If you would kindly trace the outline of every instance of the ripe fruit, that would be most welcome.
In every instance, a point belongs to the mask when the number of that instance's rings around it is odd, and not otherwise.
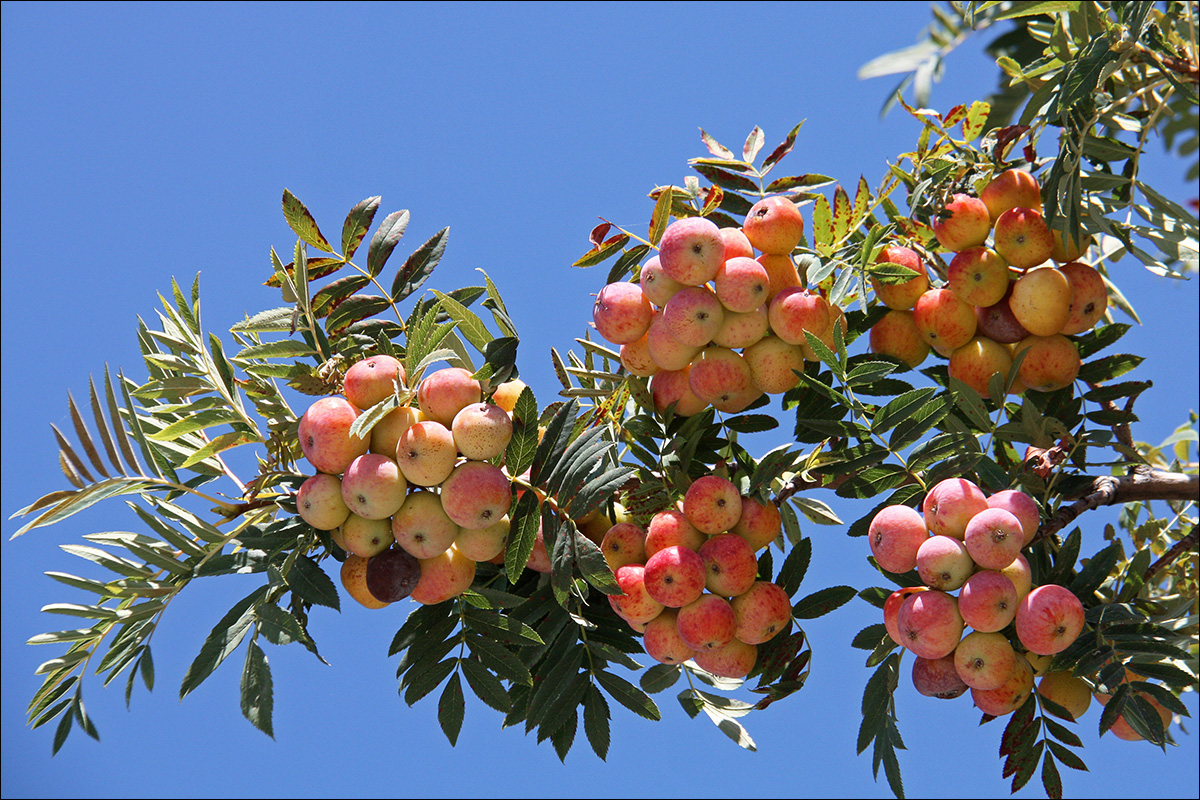
[[[885,601],[883,612],[885,627],[890,637],[896,644],[904,646],[897,623],[898,613],[902,604],[910,595],[920,592],[928,591],[928,587],[922,586],[914,586],[899,589],[891,593]]]
[[[914,593],[905,599],[898,610],[896,624],[902,644],[918,656],[934,659],[943,657],[954,651],[962,635],[964,624],[958,609],[957,599],[953,596],[937,590],[929,590],[924,592]]]
[[[725,262],[738,257],[747,257],[752,258],[754,253],[753,247],[743,231],[739,228],[733,227],[720,228],[720,234],[725,246]]]
[[[1027,351],[1018,371],[1020,381],[1032,390],[1046,392],[1065,388],[1073,383],[1081,367],[1081,361],[1075,344],[1064,336],[1056,334],[1047,337],[1030,336],[1018,343],[1014,354]]]
[[[1037,686],[1038,694],[1065,709],[1075,721],[1080,719],[1089,708],[1092,700],[1092,691],[1087,683],[1069,672],[1051,672],[1043,675]]]
[[[513,379],[502,383],[496,387],[492,397],[492,402],[510,414],[514,411],[517,401],[522,392],[526,387],[525,383],[518,379]]]
[[[944,534],[963,540],[968,522],[978,513],[988,508],[986,497],[980,488],[969,480],[958,478],[949,478],[938,483],[929,492],[923,502],[924,523],[933,534]]]
[[[790,599],[782,588],[770,581],[756,581],[750,588],[730,600],[731,606],[735,613],[736,622],[735,637],[748,644],[763,644],[787,629],[790,623],[791,611]]]
[[[1016,631],[1021,643],[1032,652],[1043,655],[1052,655],[1062,651],[1072,644],[1082,631],[1085,620],[1085,612],[1082,604],[1072,592],[1063,586],[1048,584],[1032,590],[1019,604],[1016,617]]]
[[[917,562],[917,552],[928,536],[926,523],[921,514],[911,507],[900,505],[893,505],[880,510],[870,522],[868,534],[870,549],[880,568],[893,573],[903,573],[913,569]]]
[[[413,588],[410,595],[414,601],[427,605],[439,603],[457,596],[470,587],[474,579],[476,568],[476,562],[459,553],[453,546],[442,553],[429,559],[418,559],[420,568],[420,578]]]
[[[1040,524],[1040,511],[1036,501],[1030,495],[1018,490],[1008,489],[993,494],[987,497],[988,506],[994,508],[1003,508],[1016,516],[1021,525],[1024,536],[1023,547],[1029,545],[1033,540]]]
[[[504,452],[512,436],[513,424],[508,412],[496,405],[481,402],[467,405],[455,415],[451,428],[453,439],[458,451],[467,459],[476,460],[487,460],[498,456]]]
[[[697,478],[689,487],[683,501],[683,512],[689,522],[699,531],[706,534],[716,534],[728,531],[735,526],[741,514],[741,498],[736,486],[727,479],[713,474]]]
[[[426,559],[440,554],[452,546],[461,529],[448,517],[443,509],[440,497],[432,491],[420,490],[410,493],[402,506],[391,519],[392,531],[398,545],[416,558]]]
[[[947,354],[969,342],[975,334],[977,323],[974,308],[961,300],[948,288],[927,290],[917,301],[913,310],[913,320],[922,337],[930,346]]]
[[[637,284],[626,282],[615,282],[605,286],[597,295],[593,308],[593,323],[598,333],[609,342],[620,345],[635,341],[647,332],[654,311],[650,302],[643,293],[642,287]]]
[[[965,528],[965,545],[972,559],[980,566],[986,569],[1001,570],[1013,562],[1023,546],[1024,534],[1021,524],[1015,515],[1001,508],[988,507],[973,516]]]
[[[962,586],[958,596],[960,613],[966,625],[979,632],[996,632],[1004,629],[1015,617],[1019,600],[1016,588],[1011,579],[1003,572],[991,570],[981,570],[970,576]]]
[[[702,401],[722,410],[734,401],[753,389],[752,373],[749,365],[740,354],[727,348],[711,346],[704,349],[693,362],[688,377],[690,390]]]
[[[704,347],[711,341],[721,327],[724,320],[724,308],[714,293],[705,286],[690,286],[682,289],[671,297],[662,311],[662,324],[673,339],[683,345],[690,347]]]
[[[1010,282],[1008,263],[993,250],[982,246],[977,246],[960,251],[952,260],[947,271],[949,286],[956,296],[970,305],[984,307],[990,306],[1002,300],[1006,293]]]
[[[977,330],[979,334],[1002,344],[1016,343],[1030,334],[1017,319],[1011,308],[1011,297],[1015,281],[1010,281],[1004,299],[988,307],[976,307]]]
[[[966,635],[958,644],[954,652],[956,672],[970,688],[985,690],[996,689],[1003,685],[1011,676],[1015,667],[1016,654],[1007,638],[1000,633],[975,631]]]
[[[418,387],[417,400],[422,413],[426,419],[436,421],[449,429],[457,412],[469,404],[481,402],[482,396],[482,387],[466,369],[448,366],[425,376]]]
[[[600,544],[600,548],[610,569],[614,571],[625,565],[635,563],[645,564],[647,557],[645,549],[646,533],[634,523],[623,522],[611,526],[605,534]]]
[[[351,366],[344,377],[343,392],[348,401],[358,409],[368,409],[395,393],[397,384],[404,386],[407,377],[403,365],[396,358],[386,355],[377,355],[357,362]]]
[[[395,513],[405,501],[408,484],[397,463],[389,457],[371,453],[367,453],[356,458],[346,467],[341,484],[342,497],[351,512],[366,519],[383,520]]]
[[[987,207],[993,224],[1008,209],[1019,207],[1041,210],[1042,206],[1040,187],[1036,178],[1026,171],[1018,169],[1010,169],[994,177],[980,193],[980,198]]]
[[[364,454],[368,451],[369,439],[350,435],[350,428],[360,411],[343,397],[333,396],[318,399],[309,406],[298,423],[298,432],[301,448],[305,456],[317,471],[334,475],[342,473],[354,458]]]
[[[1019,323],[1034,336],[1049,336],[1059,333],[1070,318],[1071,311],[1072,291],[1070,282],[1063,272],[1053,267],[1032,269],[1015,282],[1009,303],[1013,313]]]
[[[646,591],[652,598],[668,608],[680,608],[698,598],[704,590],[706,576],[705,565],[700,556],[694,551],[682,546],[674,545],[660,550],[648,558],[644,566],[643,579]]]
[[[975,569],[975,565],[962,542],[955,538],[943,535],[937,535],[925,539],[918,549],[916,559],[917,570],[922,580],[928,587],[944,591],[952,591],[961,587]]]
[[[821,295],[799,287],[789,287],[780,291],[772,300],[768,309],[770,327],[776,336],[788,343],[801,345],[807,343],[803,332],[807,331],[819,336],[830,329],[832,318],[829,302]]]
[[[744,349],[742,356],[750,369],[752,385],[762,392],[770,394],[781,394],[798,385],[800,378],[794,373],[803,371],[805,362],[803,351],[799,345],[790,344],[775,336],[768,336]]]
[[[664,367],[651,378],[650,390],[654,404],[659,413],[665,414],[668,408],[673,404],[675,405],[675,414],[679,416],[690,416],[703,410],[707,405],[693,393],[689,384],[688,375],[691,365],[679,370],[669,370]]]
[[[367,519],[351,513],[340,529],[344,549],[351,553],[366,558],[374,556],[389,548],[395,540],[389,519]]]
[[[397,447],[400,435],[406,430],[421,419],[419,410],[410,406],[401,406],[394,409],[386,415],[371,428],[369,442],[369,452],[381,454],[392,458],[396,457]]]
[[[914,660],[911,676],[914,686],[921,695],[943,699],[953,699],[960,696],[970,688],[961,680],[955,667],[954,655],[950,654],[937,659],[928,659],[917,656]]]
[[[420,564],[416,558],[399,548],[391,548],[369,559],[366,569],[366,586],[371,595],[385,603],[397,602],[409,596],[420,579]]]
[[[803,286],[796,267],[790,255],[775,255],[764,253],[755,259],[764,266],[769,274],[770,283],[767,300],[768,304],[780,291],[786,288]]]
[[[690,217],[674,221],[667,226],[659,243],[659,260],[665,274],[677,282],[686,286],[699,286],[713,279],[725,259],[725,245],[719,229],[712,221],[702,217]]]
[[[458,528],[453,543],[454,548],[471,560],[478,562],[488,562],[499,556],[502,563],[510,528],[510,519],[506,516],[484,529],[466,529]]]
[[[704,594],[678,610],[677,625],[681,639],[696,651],[713,650],[723,646],[735,638],[737,626],[736,615],[728,600],[712,594]]]
[[[757,659],[757,647],[734,638],[723,646],[710,650],[697,651],[694,655],[694,660],[699,667],[716,676],[734,679],[746,677],[753,669]]]
[[[911,311],[899,310],[891,310],[870,329],[869,345],[872,352],[893,357],[914,368],[924,361],[930,350],[930,345],[923,337],[916,325]]]
[[[301,518],[311,526],[320,530],[334,530],[344,523],[350,512],[341,494],[341,480],[336,476],[323,473],[319,473],[306,479],[297,492],[297,510]]]
[[[752,550],[757,551],[767,546],[779,536],[782,530],[782,518],[778,508],[771,500],[764,503],[750,497],[741,497],[741,515],[731,531],[746,540]]]
[[[714,283],[716,296],[727,311],[739,313],[750,312],[767,302],[770,285],[770,279],[766,269],[762,264],[752,258],[739,256],[725,261],[716,274]]]
[[[663,604],[651,597],[644,584],[644,565],[630,564],[619,568],[615,573],[616,580],[624,595],[607,595],[608,600],[618,614],[630,621],[648,623],[661,613],[664,608]]]
[[[677,608],[666,608],[657,616],[646,623],[643,639],[643,646],[648,654],[658,662],[668,664],[679,664],[694,657],[694,651],[680,637],[677,627]]]
[[[994,222],[994,248],[999,255],[1013,267],[1020,270],[1031,269],[1049,260],[1055,242],[1039,210],[1029,208],[1015,207],[1004,211]]]
[[[725,597],[735,597],[749,590],[754,584],[757,576],[758,566],[753,550],[745,539],[733,533],[722,533],[712,537],[700,547],[698,554],[702,561],[705,574],[704,588],[711,593]]]
[[[987,207],[982,200],[958,192],[945,207],[945,213],[937,216],[932,222],[931,226],[940,243],[944,249],[956,252],[984,243],[991,228],[991,220]]]
[[[639,283],[645,297],[658,307],[663,307],[673,294],[682,289],[684,285],[673,279],[665,273],[658,256],[653,256],[640,268]]]
[[[684,345],[674,337],[667,326],[663,312],[659,312],[652,321],[651,325],[646,334],[647,348],[651,360],[663,371],[680,371],[689,367],[693,358],[700,352],[701,346]]]
[[[950,355],[948,370],[950,376],[964,382],[984,398],[991,398],[990,382],[993,375],[998,373],[1003,377],[1007,377],[1012,365],[1012,356],[1005,346],[983,336],[977,336],[965,345],[954,350]]]
[[[789,198],[779,195],[764,198],[753,205],[747,213],[743,227],[743,231],[751,244],[760,251],[767,254],[788,255],[798,245],[803,236],[804,222],[798,208]]]
[[[713,338],[713,344],[732,349],[749,348],[762,340],[768,335],[769,321],[766,304],[763,304],[748,312],[734,312],[726,310],[722,324]]]
[[[440,497],[442,506],[448,517],[461,527],[472,529],[486,528],[508,513],[511,503],[511,484],[508,476],[498,467],[486,462],[468,461],[455,468],[442,484]]]
[[[986,690],[972,689],[971,694],[975,705],[986,714],[993,716],[1002,716],[1011,713],[1022,706],[1032,693],[1034,677],[1033,670],[1028,661],[1020,654],[1016,654],[1014,670],[1006,682],[996,689]]]
[[[339,575],[343,586],[351,597],[365,607],[371,609],[380,609],[390,604],[388,602],[378,599],[369,591],[366,581],[366,574],[370,559],[350,553],[342,564]]]
[[[881,250],[876,259],[876,263],[890,263],[906,267],[914,273],[912,277],[899,283],[886,283],[872,274],[871,284],[878,301],[895,310],[911,310],[918,299],[930,286],[925,266],[919,255],[911,248],[895,245],[888,245]]]
[[[452,432],[445,426],[433,420],[421,420],[402,432],[398,440],[396,452],[397,464],[407,480],[414,485],[431,487],[441,484],[452,472],[458,455]]]
[[[1093,328],[1106,312],[1108,303],[1107,287],[1102,275],[1090,266],[1081,263],[1073,262],[1062,265],[1059,269],[1068,279],[1071,289],[1070,313],[1067,321],[1059,332],[1066,335],[1071,335],[1085,332]]]

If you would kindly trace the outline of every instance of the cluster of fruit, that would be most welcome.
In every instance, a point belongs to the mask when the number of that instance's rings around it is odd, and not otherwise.
[[[465,369],[449,367],[427,374],[416,389],[416,405],[396,406],[362,437],[351,429],[361,412],[387,399],[406,385],[404,365],[391,356],[379,355],[356,362],[345,374],[343,395],[320,398],[310,405],[298,423],[301,451],[317,472],[303,483],[297,493],[297,513],[314,528],[331,531],[333,540],[349,554],[341,568],[341,581],[351,596],[369,608],[379,608],[409,596],[423,604],[438,603],[462,593],[473,582],[477,562],[502,558],[509,531],[511,480],[505,470],[489,462],[503,453],[513,433],[511,410],[524,384],[514,380],[497,388],[490,403],[483,401],[481,384]]]
[[[762,395],[784,393],[799,382],[793,370],[802,370],[806,359],[817,360],[804,334],[808,331],[832,348],[834,325],[845,325],[843,311],[817,292],[805,289],[790,254],[803,236],[804,222],[795,204],[784,196],[771,196],[752,206],[741,228],[721,228],[703,216],[678,219],[664,229],[657,254],[642,265],[637,281],[608,283],[595,298],[592,323],[603,339],[620,346],[621,362],[630,374],[648,378],[655,406],[662,412],[674,402],[676,414],[691,416],[710,405],[727,414],[742,411]]]
[[[1108,300],[1105,279],[1092,267],[1074,260],[1081,256],[1080,248],[1048,227],[1042,216],[1040,188],[1032,174],[1013,168],[993,178],[976,197],[956,193],[932,227],[942,247],[954,253],[944,286],[932,289],[923,259],[910,247],[887,246],[876,261],[901,265],[917,273],[913,278],[895,285],[872,280],[877,299],[892,310],[870,330],[871,350],[897,358],[914,367],[923,361],[931,348],[949,359],[949,374],[965,382],[986,398],[993,373],[1007,374],[1017,353],[1027,351],[1011,393],[1018,394],[1026,389],[1052,391],[1072,384],[1081,363],[1075,344],[1067,336],[1088,331],[1104,316]]]
[[[714,675],[732,678],[747,677],[757,662],[757,647],[789,628],[792,608],[787,593],[773,582],[759,579],[756,551],[769,545],[781,533],[781,517],[776,505],[741,496],[733,483],[715,474],[695,479],[678,505],[655,513],[645,530],[631,522],[616,523],[605,534],[600,547],[624,594],[607,597],[614,610],[635,630],[643,633],[645,651],[659,663],[678,664],[690,660]]]
[[[1033,588],[1029,564],[1020,551],[1034,539],[1041,516],[1035,499],[1020,491],[1007,490],[988,496],[972,481],[957,478],[941,481],[928,492],[920,512],[903,504],[885,507],[876,514],[869,527],[869,545],[879,567],[892,573],[905,573],[915,568],[925,585],[903,588],[891,594],[884,604],[884,623],[891,638],[916,656],[911,679],[923,695],[947,698],[959,697],[969,688],[976,706],[989,715],[1002,716],[1019,708],[1033,691],[1035,670],[1029,659],[1065,650],[1081,634],[1086,620],[1082,603],[1069,589],[1052,583]],[[1024,653],[1013,647],[1013,637]]]

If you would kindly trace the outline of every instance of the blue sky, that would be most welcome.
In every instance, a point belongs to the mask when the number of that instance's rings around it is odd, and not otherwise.
[[[769,150],[799,121],[807,121],[784,168],[876,183],[890,160],[913,145],[917,125],[899,113],[877,117],[893,79],[857,81],[854,71],[874,55],[911,44],[930,19],[926,2],[756,4],[3,4],[2,62],[3,436],[5,516],[64,484],[49,424],[68,429],[67,392],[85,401],[89,377],[120,367],[137,379],[144,374],[134,335],[138,314],[153,324],[158,294],[200,273],[205,328],[221,334],[245,314],[277,305],[278,294],[264,286],[270,247],[286,252],[295,244],[278,205],[285,186],[305,202],[331,237],[356,201],[382,194],[381,211],[411,210],[403,255],[448,224],[448,254],[427,286],[445,290],[476,283],[481,267],[498,283],[522,337],[520,371],[545,405],[556,390],[548,348],[567,350],[584,331],[605,271],[572,269],[599,215],[634,229],[648,222],[653,186],[684,181],[687,158],[703,155],[700,126],[735,151],[755,124],[764,128]],[[275,682],[275,741],[254,730],[239,714],[237,656],[180,704],[176,687],[212,624],[260,579],[220,578],[193,585],[174,602],[153,641],[159,686],[150,695],[139,689],[126,713],[121,686],[88,685],[84,696],[103,741],[75,733],[51,760],[52,725],[32,732],[24,726],[25,705],[41,681],[32,671],[53,654],[23,642],[63,621],[37,612],[46,603],[76,599],[41,572],[82,568],[57,546],[99,530],[136,530],[137,519],[118,500],[10,542],[18,521],[5,522],[3,572],[3,796],[612,795],[725,796],[891,796],[854,751],[862,689],[870,674],[848,642],[879,613],[861,600],[805,627],[815,652],[807,689],[746,720],[759,752],[742,752],[704,719],[690,720],[668,692],[657,697],[665,719],[655,724],[615,709],[609,762],[596,760],[580,736],[566,763],[519,729],[500,730],[500,714],[471,702],[457,749],[444,740],[430,699],[409,709],[399,697],[387,646],[410,606],[315,612],[311,631],[331,667],[297,647],[268,649]],[[1126,261],[1122,286],[1148,323],[1126,337],[1127,350],[1148,356],[1137,375],[1156,384],[1139,402],[1138,440],[1160,442],[1197,407],[1197,284],[1170,285]],[[1000,723],[982,727],[968,701],[934,701],[915,694],[904,675],[896,697],[907,751],[900,758],[909,795],[992,796],[1008,793],[997,756]],[[1164,755],[1147,745],[1096,739],[1096,710],[1080,724],[1091,772],[1064,775],[1068,795],[1194,795],[1198,772],[1193,738]],[[862,541],[810,524],[815,556],[802,593],[837,584],[877,585]],[[996,79],[979,40],[954,54],[932,100],[941,110],[987,93]],[[1085,543],[1099,547],[1104,516],[1084,517]],[[1177,172],[1159,172],[1169,193],[1184,194]],[[836,507],[849,522],[871,507],[844,503]]]

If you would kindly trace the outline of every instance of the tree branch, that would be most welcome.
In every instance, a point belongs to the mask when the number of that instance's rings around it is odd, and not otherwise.
[[[1149,583],[1157,573],[1166,567],[1184,552],[1195,550],[1200,539],[1200,531],[1194,528],[1190,533],[1174,545],[1148,568],[1144,574],[1143,581]]]
[[[1200,502],[1200,476],[1141,468],[1126,476],[1100,476],[1093,481],[1091,491],[1073,504],[1061,507],[1051,519],[1041,526],[1033,541],[1038,541],[1056,533],[1068,525],[1084,512],[1103,506],[1138,501],[1168,500]]]

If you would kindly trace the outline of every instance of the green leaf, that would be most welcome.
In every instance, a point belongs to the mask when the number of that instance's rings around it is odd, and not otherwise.
[[[812,545],[811,539],[803,538],[791,549],[780,568],[779,573],[774,582],[790,597],[794,595],[801,585],[811,561]]]
[[[438,708],[438,722],[451,745],[455,745],[461,729],[465,714],[465,704],[459,676],[455,673],[447,683],[439,699]]]
[[[649,240],[651,244],[657,246],[661,240],[663,234],[670,220],[670,215],[674,193],[673,187],[666,187],[660,192],[653,209],[649,231]]]
[[[282,202],[283,212],[289,226],[304,242],[325,252],[331,253],[335,251],[320,231],[314,218],[307,208],[286,188],[283,193]]]
[[[895,398],[875,413],[875,419],[871,421],[871,432],[880,435],[889,431],[900,422],[917,413],[932,396],[936,395],[937,390],[927,386],[926,389],[915,389]]]
[[[1100,358],[1084,364],[1079,371],[1078,380],[1093,384],[1109,381],[1132,370],[1144,361],[1143,357],[1130,354],[1118,354]]]
[[[511,474],[520,475],[531,465],[538,446],[538,412],[536,399],[531,389],[527,385],[518,397],[513,409],[513,434],[506,449],[505,462]]]
[[[262,601],[269,588],[264,586],[256,589],[233,606],[210,631],[199,653],[187,670],[180,688],[180,700],[184,698],[197,687],[220,665],[222,661],[236,649],[248,631],[254,619],[254,607]]]
[[[472,629],[503,644],[509,645],[526,646],[544,645],[545,643],[535,630],[516,618],[503,615],[496,612],[470,608],[464,611],[465,624]]]
[[[851,586],[834,586],[812,593],[795,604],[793,608],[793,617],[800,619],[814,619],[824,615],[840,607],[855,597],[858,592]]]
[[[431,237],[416,250],[404,263],[394,279],[391,289],[392,302],[399,302],[410,295],[423,284],[441,260],[447,244],[449,227],[446,227]]]
[[[602,694],[590,681],[584,699],[584,728],[589,742],[597,756],[605,761],[610,743],[610,710],[607,702]]]
[[[354,206],[348,214],[343,226],[342,239],[342,253],[346,260],[352,259],[366,233],[370,228],[381,200],[380,196],[376,196],[365,199]]]
[[[138,477],[128,478],[121,477],[109,479],[95,483],[82,490],[70,492],[64,495],[55,494],[63,498],[19,529],[10,539],[20,536],[34,528],[53,524],[77,513],[107,498],[129,494],[137,494],[161,486],[157,480]],[[38,508],[38,504],[34,503],[29,509]],[[13,517],[19,516],[23,512],[17,512]]]
[[[493,337],[478,316],[453,298],[434,289],[433,294],[440,300],[443,308],[457,324],[458,329],[477,350],[483,352]]]
[[[666,690],[675,684],[682,674],[682,668],[678,665],[656,664],[642,673],[640,680],[641,688],[648,693],[653,694]]]
[[[340,601],[336,587],[331,579],[317,564],[307,557],[301,556],[296,559],[286,577],[289,587],[296,596],[308,602],[340,610]]]
[[[525,491],[517,501],[511,515],[510,535],[505,558],[505,571],[510,582],[515,584],[524,570],[535,545],[540,522],[540,504],[535,492]]]
[[[460,663],[460,668],[474,694],[487,705],[503,713],[507,713],[511,708],[511,699],[497,676],[493,674],[479,662],[469,659],[462,659]]]
[[[242,714],[257,728],[273,738],[272,714],[273,710],[273,695],[272,680],[267,658],[256,642],[252,640],[247,647],[247,656],[240,682]]]
[[[657,706],[649,696],[625,680],[605,670],[594,672],[594,677],[613,698],[630,710],[637,714],[653,721],[657,721],[661,718],[661,714]]]
[[[797,135],[803,124],[802,121],[792,129],[781,144],[776,147],[764,160],[760,171],[765,174],[772,166],[778,162],[792,150]]]

